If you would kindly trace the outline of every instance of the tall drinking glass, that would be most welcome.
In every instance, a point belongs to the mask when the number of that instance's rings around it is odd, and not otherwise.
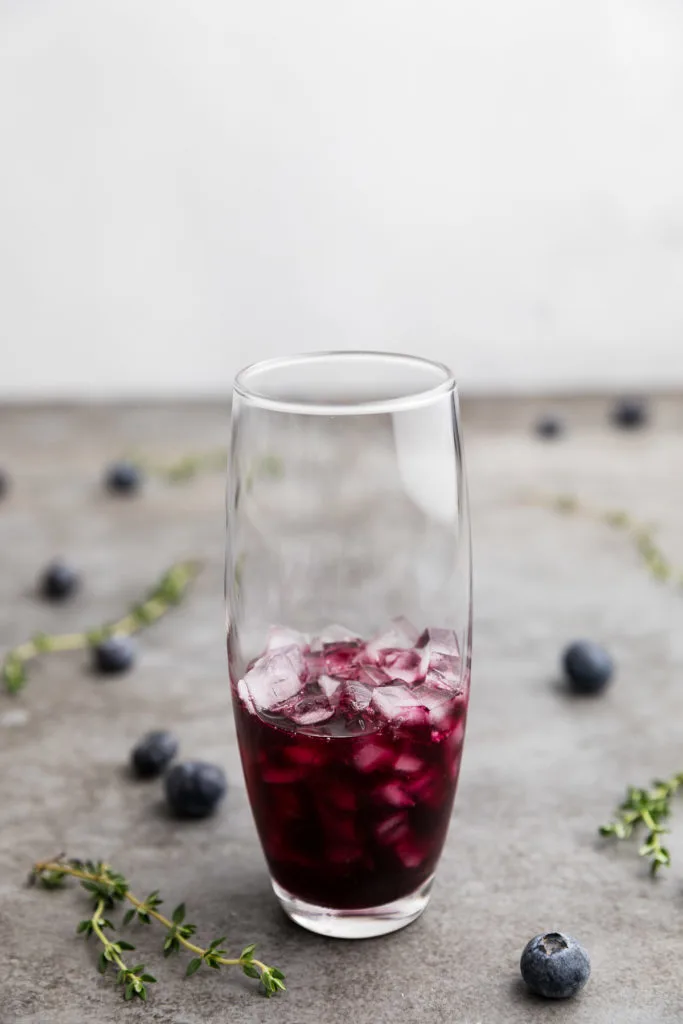
[[[249,799],[276,895],[287,914],[302,926],[325,935],[352,938],[384,934],[412,922],[425,908],[450,821],[461,761],[469,694],[471,634],[471,560],[467,499],[455,381],[445,366],[412,356],[365,352],[333,352],[278,359],[253,365],[238,374],[234,387],[228,480],[226,585],[229,664],[237,732]]]

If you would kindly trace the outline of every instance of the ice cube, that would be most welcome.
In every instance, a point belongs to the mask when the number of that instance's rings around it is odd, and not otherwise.
[[[289,761],[295,764],[316,767],[323,765],[326,760],[326,752],[319,741],[314,741],[315,745],[310,742],[306,743],[304,742],[293,744],[284,748],[283,753],[284,757]]]
[[[285,626],[274,625],[269,628],[266,646],[266,651],[273,651],[287,647],[295,646],[303,648],[307,645],[308,639],[304,634],[300,632]]]
[[[446,675],[434,669],[429,669],[424,681],[426,685],[436,690],[440,690],[452,694],[456,692],[457,682],[453,680],[451,676]]]
[[[425,678],[426,682],[438,688],[456,690],[460,688],[461,662],[457,656],[430,651],[428,666]]]
[[[307,682],[317,682],[319,678],[324,672],[324,661],[322,652],[316,652],[304,650],[303,654],[304,664],[304,675]]]
[[[380,651],[390,648],[409,649],[415,647],[419,637],[417,629],[404,617],[393,618],[390,628],[371,639],[366,646],[367,652],[370,658],[375,660]]]
[[[296,695],[303,686],[300,677],[303,667],[303,663],[300,649],[294,645],[262,655],[245,675],[243,680],[256,707],[261,710],[271,710],[281,703]]]
[[[339,689],[343,684],[342,680],[323,674],[318,678],[318,684],[323,694],[331,701],[334,699],[336,701],[335,695]]]
[[[429,807],[437,808],[441,806],[446,797],[451,791],[451,787],[447,777],[447,772],[444,765],[437,768],[428,768],[417,775],[413,775],[405,781],[405,789],[415,800],[419,804],[425,804]]]
[[[450,740],[454,748],[461,746],[464,741],[466,722],[466,716],[462,715],[458,720],[450,736]]]
[[[415,841],[408,838],[399,843],[395,848],[395,851],[401,861],[406,868],[416,868],[426,859],[427,851]]]
[[[375,834],[379,842],[386,845],[391,845],[404,839],[409,835],[409,826],[406,813],[399,812],[379,822],[375,829]]]
[[[359,682],[351,680],[342,683],[340,689],[334,694],[340,711],[344,713],[357,713],[364,710],[369,706],[372,696],[372,689]]]
[[[326,674],[339,677],[343,679],[356,679],[358,675],[358,661],[364,645],[359,641],[343,641],[345,642],[326,643],[323,649],[323,660]]]
[[[383,669],[376,665],[362,665],[358,671],[358,680],[371,687],[386,685],[391,682],[391,677]]]
[[[311,642],[310,646],[312,651],[318,651],[322,650],[325,644],[360,640],[359,634],[341,625],[335,624],[331,624],[314,637]]]
[[[413,696],[427,711],[430,723],[434,725],[442,725],[453,710],[454,705],[453,692],[449,689],[432,686],[426,682],[412,691]]]
[[[377,787],[373,792],[374,799],[379,802],[394,807],[403,808],[415,805],[415,801],[411,795],[407,792],[402,783],[397,780],[390,780]]]
[[[443,770],[426,769],[417,775],[409,778],[404,784],[405,791],[418,803],[426,803],[432,806],[437,806],[443,797]]]
[[[371,772],[389,766],[393,759],[393,751],[370,738],[361,742],[353,755],[353,763],[361,772]]]
[[[394,723],[427,724],[429,719],[428,709],[424,705],[417,690],[412,690],[404,686],[393,685],[377,688],[373,691],[372,704],[382,716]]]
[[[239,697],[250,713],[255,713],[256,709],[247,685],[243,679],[239,679],[237,686],[237,692]]]
[[[448,731],[440,736],[440,740],[444,743],[445,748],[454,759],[458,760],[461,755],[465,734],[466,716],[462,714],[450,722],[450,727]]]
[[[417,650],[390,649],[380,652],[380,664],[384,672],[393,680],[400,680],[406,683],[414,683],[423,679],[425,674],[423,667],[423,654]]]
[[[423,647],[427,646],[432,653],[439,653],[459,657],[459,647],[457,637],[455,631],[442,628],[427,628],[420,637],[418,646]]]
[[[424,762],[413,755],[404,752],[398,756],[393,766],[396,771],[403,774],[413,774],[423,768]]]
[[[428,670],[435,670],[447,676],[459,677],[461,665],[460,659],[457,655],[447,654],[437,651],[430,650],[428,665]]]
[[[286,715],[294,723],[301,726],[308,726],[320,724],[330,719],[334,714],[334,709],[325,694],[310,696],[305,696],[286,709]]]

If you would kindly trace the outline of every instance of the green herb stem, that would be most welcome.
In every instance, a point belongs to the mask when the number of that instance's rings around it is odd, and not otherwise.
[[[57,634],[39,634],[15,647],[6,654],[2,668],[2,676],[6,689],[11,693],[17,693],[27,681],[26,665],[41,654],[83,650],[111,636],[130,636],[157,621],[183,599],[190,584],[199,571],[200,565],[198,561],[181,561],[170,567],[161,577],[146,597],[132,607],[128,613],[118,620],[81,633]]]
[[[662,837],[670,831],[663,824],[671,815],[673,798],[683,786],[683,772],[674,775],[667,780],[655,780],[649,790],[632,786],[628,787],[626,798],[617,809],[613,820],[599,829],[601,835],[619,840],[629,839],[638,829],[644,827],[647,831],[645,838],[639,849],[639,854],[649,859],[651,875],[655,876],[661,868],[670,866],[671,858],[669,850],[662,842]]]
[[[144,901],[139,900],[133,893],[127,891],[125,898],[134,906],[156,920],[170,930],[174,929],[174,923],[155,909],[148,908]],[[193,952],[203,958],[207,955],[207,949],[197,946],[181,935],[177,935],[178,940],[188,951]],[[227,966],[235,966],[243,963],[242,958],[227,958],[220,956],[216,958],[220,964]],[[249,961],[262,970],[268,970],[265,964],[251,957]]]
[[[169,462],[158,462],[143,455],[133,453],[128,460],[149,476],[158,478],[170,484],[185,483],[204,473],[224,472],[227,464],[228,454],[227,449],[216,449],[211,451],[187,454]],[[245,489],[249,492],[257,478],[280,478],[283,474],[282,460],[277,455],[267,454],[256,458],[245,474]]]
[[[203,965],[216,969],[225,966],[239,966],[247,976],[260,979],[265,992],[269,996],[285,989],[283,972],[254,958],[254,944],[246,946],[239,957],[228,957],[220,947],[224,939],[216,939],[204,948],[189,940],[197,928],[185,921],[185,908],[182,904],[175,909],[170,920],[156,908],[162,903],[157,890],[142,901],[131,892],[125,879],[104,863],[95,864],[69,861],[59,857],[33,865],[31,879],[40,879],[46,888],[58,888],[67,876],[75,878],[95,897],[95,908],[91,917],[80,923],[78,930],[88,935],[95,934],[104,947],[100,960],[100,970],[104,971],[108,962],[113,962],[120,968],[118,980],[126,986],[126,999],[136,995],[145,1000],[146,996],[145,982],[155,980],[152,976],[144,973],[144,965],[129,969],[121,958],[121,950],[136,948],[123,940],[113,941],[103,931],[104,927],[114,928],[103,916],[105,907],[117,901],[131,903],[131,908],[124,917],[124,925],[135,917],[145,925],[154,919],[166,929],[167,934],[164,945],[164,957],[177,952],[181,946],[196,956],[188,965],[186,973],[190,977]]]
[[[168,463],[157,463],[144,457],[133,457],[132,461],[143,471],[151,476],[155,476],[172,484],[186,482],[204,472],[224,471],[227,460],[227,449],[217,449],[213,451],[187,455]]]
[[[683,586],[683,572],[672,565],[654,539],[654,530],[652,526],[636,520],[626,512],[619,510],[602,510],[583,502],[571,495],[559,495],[553,496],[531,495],[529,499],[530,503],[564,515],[581,515],[623,532],[635,547],[650,574],[660,582],[677,581]]]
[[[126,971],[128,970],[127,966],[122,959],[115,943],[110,942],[102,929],[105,923],[102,916],[105,909],[105,899],[99,899],[90,920],[92,927],[92,931],[104,946],[104,950],[105,956],[117,965],[121,970]]]

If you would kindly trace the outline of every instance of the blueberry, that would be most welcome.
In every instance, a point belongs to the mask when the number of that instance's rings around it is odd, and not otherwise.
[[[553,439],[558,437],[564,433],[565,425],[562,419],[558,415],[549,414],[540,418],[535,425],[535,430],[538,436],[545,439]]]
[[[166,796],[171,809],[176,816],[182,818],[202,818],[211,815],[225,794],[227,787],[226,775],[220,767],[201,761],[190,761],[173,766],[165,777]]]
[[[171,733],[163,730],[154,730],[145,734],[134,747],[131,753],[131,764],[136,774],[142,778],[150,778],[160,775],[177,754],[179,747],[178,739]]]
[[[130,638],[125,636],[114,636],[100,642],[93,647],[93,660],[95,669],[101,674],[116,674],[125,672],[132,667],[134,659],[134,647]]]
[[[65,563],[58,561],[54,561],[45,570],[40,580],[39,589],[42,596],[48,600],[59,601],[66,599],[76,591],[79,583],[79,577],[75,570]]]
[[[596,694],[602,691],[610,680],[614,671],[614,664],[611,656],[604,648],[592,641],[582,640],[570,644],[565,650],[563,656],[563,666],[571,688],[575,692],[581,694]]]
[[[549,998],[558,999],[571,997],[583,988],[590,976],[590,961],[586,950],[569,936],[555,932],[535,936],[526,946],[521,956],[520,967],[523,980],[534,993]]]
[[[120,460],[109,465],[106,471],[105,484],[108,490],[113,493],[123,495],[131,495],[138,491],[142,482],[142,472],[135,463],[125,460]]]
[[[611,419],[614,425],[623,429],[637,429],[642,427],[647,423],[648,417],[648,412],[646,404],[642,399],[630,398],[622,398],[615,403],[611,413]]]

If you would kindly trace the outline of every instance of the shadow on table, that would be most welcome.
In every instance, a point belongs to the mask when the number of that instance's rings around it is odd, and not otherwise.
[[[554,1018],[559,1015],[562,1020],[571,1020],[581,1007],[582,999],[582,992],[571,999],[554,1000],[541,997],[531,992],[520,977],[505,985],[505,990],[510,1002],[514,1005],[526,1008],[529,1024],[537,1019],[539,1022]]]

